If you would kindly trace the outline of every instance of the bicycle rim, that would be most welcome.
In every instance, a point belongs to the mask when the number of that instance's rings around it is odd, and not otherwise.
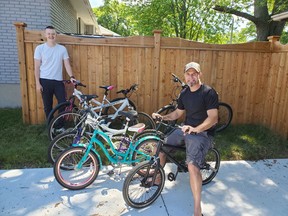
[[[76,190],[82,189],[88,186],[94,182],[98,175],[99,171],[99,160],[97,156],[90,152],[87,158],[81,167],[82,168],[78,168],[78,164],[84,155],[85,153],[85,149],[80,147],[75,147],[67,150],[63,152],[57,159],[54,165],[54,175],[58,183],[67,189]]]
[[[85,134],[85,135],[81,137],[77,137],[77,132],[67,132],[69,133],[64,133],[57,136],[52,140],[48,149],[48,159],[50,163],[54,164],[55,161],[58,156],[65,150],[70,147],[74,143],[85,143],[89,142],[89,136]],[[75,140],[78,139],[80,140]]]
[[[165,174],[163,168],[160,166],[155,166],[149,161],[144,161],[133,168],[128,174],[124,182],[122,193],[123,193],[123,197],[126,203],[130,206],[134,208],[143,208],[151,204],[158,198],[162,191],[164,186],[165,180]],[[153,176],[156,175],[156,171],[160,179],[160,182],[156,184],[153,184]],[[151,175],[152,172],[155,175]]]
[[[50,140],[53,140],[56,136],[65,132],[73,131],[79,122],[80,122],[82,115],[77,112],[73,112],[67,111],[69,112],[64,112],[52,119],[49,126],[48,131],[48,133]]]
[[[138,160],[140,162],[147,160],[149,160],[148,155],[152,157],[153,156],[154,156],[157,150],[157,147],[159,143],[159,141],[154,139],[148,139],[150,140],[146,140],[138,144],[136,148],[136,151],[133,152],[132,160]],[[144,153],[144,154],[139,153],[138,151],[140,151]],[[137,163],[132,163],[133,166],[137,165],[135,164]]]
[[[215,129],[215,132],[219,132],[222,131],[227,128],[230,124],[232,120],[233,114],[232,108],[227,104],[222,102],[219,102],[218,117],[218,122]]]
[[[210,183],[214,178],[217,174],[220,166],[220,155],[217,149],[213,148],[211,149],[210,149],[205,157],[205,163],[203,167],[200,170],[202,177],[202,185],[204,185]]]
[[[145,125],[145,129],[155,129],[156,127],[156,125],[154,121],[151,116],[150,116],[146,113],[142,112],[138,112],[137,122],[140,123],[144,123]]]

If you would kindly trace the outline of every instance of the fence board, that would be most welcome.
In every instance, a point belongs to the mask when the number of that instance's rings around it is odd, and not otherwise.
[[[88,38],[58,35],[58,42],[64,45],[68,51],[73,72],[76,78],[88,86],[81,89],[84,93],[95,94],[99,95],[101,100],[104,91],[98,87],[102,85],[114,85],[118,88],[112,91],[110,97],[118,97],[116,91],[130,86],[135,83],[139,83],[139,91],[130,98],[137,103],[138,110],[146,112],[150,114],[171,101],[171,92],[176,84],[171,81],[171,73],[174,73],[184,80],[183,73],[183,68],[185,64],[191,61],[199,62],[203,73],[202,81],[214,87],[219,94],[220,100],[228,103],[232,106],[234,113],[233,124],[248,123],[262,124],[280,132],[283,136],[288,137],[288,124],[285,120],[288,116],[288,98],[287,94],[288,86],[288,46],[280,44],[274,37],[267,42],[255,42],[240,44],[229,44],[223,45],[207,44],[176,38],[169,38],[161,37],[161,31],[154,31],[154,36],[146,37],[140,36],[117,38]],[[16,26],[17,32],[17,42],[19,49],[20,78],[23,103],[23,121],[29,123],[42,123],[44,119],[42,100],[35,92],[33,55],[36,45],[43,43],[43,37],[40,31],[25,30],[25,24],[19,22]],[[67,76],[64,69],[65,78]]]

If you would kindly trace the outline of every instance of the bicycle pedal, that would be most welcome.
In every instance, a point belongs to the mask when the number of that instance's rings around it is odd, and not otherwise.
[[[107,172],[107,175],[111,177],[112,176],[115,174],[114,170],[109,170],[111,171]]]
[[[176,179],[177,173],[179,172],[176,172],[176,176],[173,172],[170,172],[167,176],[168,180],[171,181],[175,181]]]

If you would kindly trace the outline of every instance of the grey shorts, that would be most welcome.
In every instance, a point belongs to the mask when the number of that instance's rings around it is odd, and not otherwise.
[[[175,129],[170,135],[166,137],[165,142],[166,143],[170,145],[181,146],[186,146],[186,164],[191,163],[198,167],[199,169],[203,166],[205,158],[206,155],[209,149],[212,148],[213,142],[213,137],[208,135],[207,132],[203,132],[196,134],[190,134],[184,135],[184,134],[181,129]]]

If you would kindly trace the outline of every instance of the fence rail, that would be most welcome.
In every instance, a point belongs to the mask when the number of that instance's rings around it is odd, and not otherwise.
[[[136,101],[138,109],[151,114],[171,100],[171,91],[175,84],[171,80],[171,72],[183,78],[183,66],[190,61],[197,61],[201,65],[203,74],[202,81],[212,86],[218,91],[221,101],[229,103],[233,108],[234,113],[233,124],[251,123],[267,126],[287,138],[288,134],[288,124],[286,120],[288,116],[288,81],[288,46],[280,44],[279,37],[270,37],[268,42],[252,42],[241,44],[218,45],[195,42],[178,38],[169,38],[161,37],[161,31],[154,31],[154,36],[141,36],[117,38],[86,38],[59,34],[56,40],[67,48],[75,77],[88,85],[87,89],[82,89],[84,93],[103,95],[100,85],[114,85],[119,89],[125,88],[135,83],[139,84],[138,94],[132,96],[132,100]],[[25,123],[34,124],[42,123],[45,119],[41,97],[36,91],[34,76],[34,65],[33,54],[36,46],[44,42],[41,31],[33,31],[25,29],[26,23],[15,23],[17,39],[22,99],[23,119]],[[116,91],[112,91],[110,97],[116,97]]]

